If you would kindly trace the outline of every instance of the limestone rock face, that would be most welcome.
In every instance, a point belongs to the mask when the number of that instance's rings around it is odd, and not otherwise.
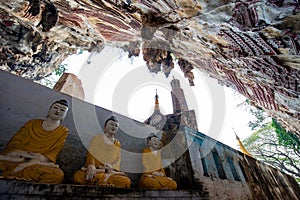
[[[75,75],[71,73],[64,73],[56,83],[53,88],[55,91],[64,93],[77,98],[81,100],[84,100],[84,91],[83,89],[81,80]]]
[[[0,7],[0,68],[30,79],[39,79],[49,74],[69,55],[74,53],[78,49],[93,51],[100,51],[106,43],[120,47],[129,52],[129,56],[137,56],[140,52],[140,46],[147,65],[151,72],[156,73],[161,70],[168,76],[176,60],[192,86],[193,84],[193,69],[201,70],[221,83],[234,89],[248,98],[255,105],[261,107],[283,123],[286,127],[300,135],[300,83],[300,45],[299,41],[300,21],[299,2],[295,0],[284,1],[270,0],[243,1],[223,0],[208,1],[178,0],[159,0],[155,1],[145,0],[99,0],[95,1],[53,0],[49,1],[43,0],[2,0]]]

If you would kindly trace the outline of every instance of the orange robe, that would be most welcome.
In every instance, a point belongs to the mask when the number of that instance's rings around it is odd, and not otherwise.
[[[66,138],[68,134],[68,129],[61,125],[52,131],[48,131],[42,128],[42,124],[43,120],[39,119],[35,119],[27,122],[9,141],[4,149],[1,153],[3,155],[13,152],[18,151],[24,151],[37,153],[41,154],[46,157],[54,164],[56,163],[57,157],[64,145]],[[46,166],[37,164],[26,167],[22,170],[14,173],[14,169],[20,164],[26,162],[19,162],[1,161],[0,159],[0,171],[2,171],[2,176],[7,177],[15,177],[42,183],[61,183],[64,177],[63,171],[57,167]]]
[[[113,168],[115,173],[110,174],[103,172],[97,172],[91,181],[89,182],[86,181],[86,175],[87,171],[82,169],[77,171],[73,176],[74,182],[83,185],[87,184],[103,186],[109,185],[114,187],[125,188],[129,188],[131,183],[130,179],[124,174],[117,174],[120,169],[120,164],[121,160],[120,155],[121,155],[120,148],[121,146],[119,141],[115,139],[114,144],[109,144],[105,143],[104,139],[104,135],[99,134],[93,138],[89,147],[89,151],[87,153],[86,158],[86,162],[84,166],[86,169],[90,165],[94,165],[98,169],[103,169],[105,163],[111,164]]]
[[[162,165],[160,151],[157,151],[157,155],[153,153],[150,148],[145,148],[144,150],[143,148],[142,160],[144,168],[144,172],[141,177],[139,184],[140,189],[141,188],[150,189],[159,189],[157,190],[164,189],[169,189],[173,190],[177,189],[177,184],[175,181],[168,177],[166,175]],[[153,172],[159,172],[163,174],[163,176],[157,176],[153,175]]]

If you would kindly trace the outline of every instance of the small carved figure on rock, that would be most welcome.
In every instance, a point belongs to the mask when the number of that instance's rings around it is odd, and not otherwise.
[[[62,183],[64,176],[63,172],[56,163],[57,157],[63,147],[69,130],[60,123],[65,117],[68,111],[68,102],[63,99],[53,103],[50,107],[47,116],[45,120],[39,119],[34,119],[27,122],[10,140],[0,155],[0,168],[1,176],[8,178],[13,178],[42,183]]]

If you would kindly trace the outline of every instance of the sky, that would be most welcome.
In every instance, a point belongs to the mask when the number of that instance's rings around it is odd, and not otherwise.
[[[205,74],[197,69],[193,69],[195,86],[190,87],[187,80],[177,64],[167,79],[162,72],[156,74],[150,73],[142,56],[132,58],[128,59],[128,54],[119,49],[107,46],[99,54],[84,52],[78,55],[73,55],[67,58],[62,64],[67,64],[67,72],[75,74],[81,80],[85,94],[85,101],[129,117],[142,122],[146,119],[153,113],[156,89],[159,97],[159,103],[162,114],[169,114],[173,113],[171,94],[171,87],[170,83],[173,78],[180,80],[181,87],[184,91],[189,110],[195,110],[197,121],[199,131],[235,149],[239,149],[233,130],[233,127],[241,139],[244,139],[252,133],[247,124],[253,117],[247,112],[236,106],[246,100],[243,96],[229,88],[220,86],[215,79],[210,78]]]

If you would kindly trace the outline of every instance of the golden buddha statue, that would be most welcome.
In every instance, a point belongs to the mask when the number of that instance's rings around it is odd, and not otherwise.
[[[56,163],[57,157],[64,145],[69,130],[60,123],[65,117],[68,111],[68,102],[63,99],[53,103],[48,110],[48,114],[44,120],[40,119],[34,119],[27,122],[10,140],[0,154],[0,166],[1,176],[8,178],[14,178],[27,180],[42,183],[62,183],[64,176],[63,172]]]
[[[167,190],[173,190],[177,189],[177,183],[169,177],[167,177],[163,168],[161,158],[161,154],[159,150],[158,149],[159,143],[160,143],[158,138],[155,134],[151,133],[147,138],[147,142],[148,148],[143,149],[142,160],[144,171],[140,179],[139,183],[139,187],[142,188],[146,189]]]
[[[121,146],[120,141],[115,138],[115,134],[116,134],[119,128],[119,123],[116,117],[113,116],[106,120],[104,127],[104,134],[99,134],[94,137],[91,142],[86,156],[86,162],[84,166],[74,174],[73,178],[75,183],[85,185],[94,185],[108,187],[129,188],[131,183],[130,179],[129,179],[125,173],[120,171],[121,153]]]

